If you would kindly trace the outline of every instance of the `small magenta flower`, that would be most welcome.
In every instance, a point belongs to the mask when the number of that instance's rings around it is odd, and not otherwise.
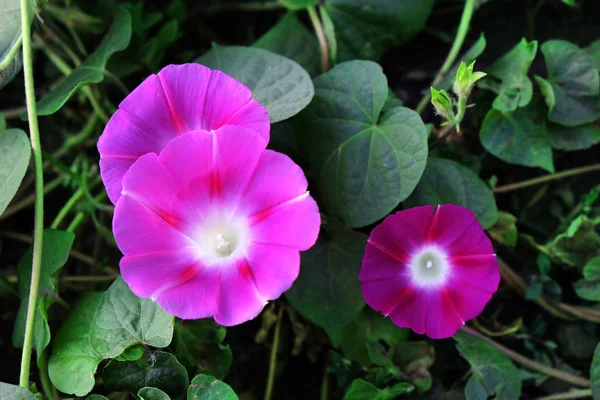
[[[172,140],[159,155],[151,153],[142,156],[129,168],[122,181],[122,195],[116,204],[113,225],[115,239],[124,256],[120,263],[121,275],[136,295],[154,299],[167,312],[184,319],[213,317],[217,323],[227,326],[236,325],[256,317],[268,301],[277,298],[292,285],[299,272],[299,251],[308,249],[315,243],[320,227],[320,215],[316,204],[307,191],[307,181],[301,168],[285,155],[265,149],[266,143],[256,131],[228,124],[212,133],[205,130],[185,133]]]
[[[121,195],[121,181],[126,172],[137,159],[147,153],[159,153],[172,139],[188,131],[215,131],[224,126],[231,125],[243,126],[255,130],[268,143],[270,124],[266,109],[252,98],[250,90],[240,82],[219,71],[215,71],[198,64],[168,65],[158,73],[150,76],[121,102],[117,111],[111,118],[98,142],[98,149],[101,155],[100,164],[101,175],[111,201],[115,204]]]
[[[409,327],[417,333],[436,339],[451,337],[467,321],[479,315],[498,287],[500,276],[496,258],[490,241],[470,210],[456,205],[442,205],[435,209],[431,205],[408,209],[389,216],[371,232],[359,277],[363,294],[368,305],[388,316],[398,327]]]

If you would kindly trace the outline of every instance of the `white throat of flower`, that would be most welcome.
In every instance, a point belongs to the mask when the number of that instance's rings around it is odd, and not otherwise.
[[[247,247],[249,230],[245,218],[233,217],[225,217],[222,215],[211,215],[203,221],[202,225],[198,229],[194,237],[200,257],[204,258],[211,264],[227,260],[236,259],[245,254]]]
[[[447,255],[442,250],[435,246],[426,246],[417,251],[411,258],[409,265],[413,283],[420,287],[436,287],[445,284],[450,274],[450,265],[447,259]]]

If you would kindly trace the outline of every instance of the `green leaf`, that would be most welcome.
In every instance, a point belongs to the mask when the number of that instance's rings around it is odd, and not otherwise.
[[[40,400],[26,388],[22,388],[22,387],[2,382],[0,382],[0,399],[15,400]]]
[[[38,308],[35,318],[34,337],[34,348],[39,359],[50,341],[50,328],[47,322],[47,309],[58,299],[58,276],[63,266],[66,262],[74,239],[74,233],[50,229],[45,229],[42,250],[41,272],[39,285]],[[28,301],[30,291],[33,250],[31,245],[18,264],[18,284],[21,297],[21,304],[17,316],[13,333],[13,345],[19,348],[23,347]]]
[[[498,94],[493,103],[493,108],[498,111],[505,112],[515,111],[517,108],[526,106],[531,102],[533,91],[533,86],[531,80],[527,77],[527,73],[536,55],[538,45],[537,41],[528,42],[524,38],[516,46],[498,60],[484,72],[488,73],[488,78],[480,83],[480,87],[491,90]]]
[[[533,104],[528,107],[519,109],[511,113],[502,113],[493,109],[488,112],[480,131],[480,140],[486,150],[497,157],[508,163],[533,167],[538,166],[550,172],[554,172],[551,142],[547,132],[545,118]]]
[[[27,170],[30,158],[31,150],[31,146],[26,133],[18,129],[1,130],[0,126],[0,165],[0,216],[4,211],[16,193]]]
[[[574,126],[592,122],[600,116],[599,102],[597,97],[600,92],[600,77],[594,61],[586,52],[570,42],[559,40],[553,40],[545,42],[541,47],[546,63],[548,72],[548,79],[546,80],[538,76],[535,77],[545,98],[548,109],[548,120],[567,126]]]
[[[103,359],[92,350],[88,340],[92,319],[104,293],[88,293],[83,295],[71,310],[66,320],[57,332],[52,345],[52,354],[49,360],[48,371],[51,380],[54,386],[63,393],[72,394],[79,396],[84,396],[94,388],[95,382],[94,376],[98,365]]]
[[[589,56],[591,57],[595,64],[597,69],[600,70],[600,40],[595,40],[597,41],[592,42],[588,47],[584,49]]]
[[[435,361],[435,348],[430,344],[424,341],[407,341],[399,344],[396,348],[394,360],[394,364],[398,366],[409,379],[419,392],[426,392],[431,388],[433,381],[430,370]]]
[[[566,231],[560,234],[546,246],[548,255],[553,262],[567,266],[582,269],[587,262],[592,258],[600,254],[600,236],[596,232],[596,223],[584,215],[581,215],[570,224]]]
[[[190,375],[200,372],[222,379],[230,368],[232,363],[232,352],[229,346],[221,345],[226,335],[226,328],[218,325],[211,319],[200,319],[202,320],[189,321],[176,323],[174,339],[171,346],[177,358],[186,368]]]
[[[143,357],[136,361],[129,361],[123,362],[115,360],[110,361],[104,369],[102,377],[104,383],[109,390],[125,392],[136,393],[145,387],[151,387],[160,389],[174,399],[180,399],[184,397],[188,388],[189,380],[186,370],[177,360],[174,355],[160,351],[156,351],[148,357]]]
[[[0,89],[10,82],[22,68],[22,54],[20,50],[22,38],[21,19],[21,9],[19,0],[2,0],[0,3],[0,27],[3,27],[0,31]],[[33,10],[34,2],[27,2],[30,6],[30,20],[34,16]]]
[[[278,23],[256,41],[252,46],[267,50],[293,60],[306,70],[311,77],[319,74],[321,70],[321,65],[319,45],[315,36],[309,32],[307,28],[299,21],[295,13],[290,11],[281,18]]]
[[[448,90],[452,87],[455,76],[460,65],[463,62],[468,65],[472,63],[478,57],[482,54],[485,49],[487,44],[485,37],[482,32],[477,41],[461,56],[450,70],[445,74],[443,79],[435,86],[438,88],[444,90]]]
[[[475,400],[486,399],[493,395],[495,400],[510,400],[519,399],[521,392],[521,381],[519,377],[517,369],[509,358],[502,353],[497,349],[481,339],[460,332],[453,337],[457,342],[457,348],[461,355],[468,361],[471,366],[471,376],[467,382],[465,389],[465,393],[467,400]]]
[[[164,348],[170,344],[173,336],[173,317],[164,311],[151,299],[141,299],[134,294],[120,276],[105,293],[93,318],[89,334],[89,341],[94,352],[103,358],[113,358],[121,354],[127,347],[140,343],[159,348]]]
[[[511,214],[506,212],[498,212],[498,219],[494,225],[490,228],[488,230],[489,235],[496,241],[500,243],[504,244],[510,247],[515,247],[517,242],[518,236],[518,231],[516,225],[517,218]]]
[[[356,317],[365,305],[358,281],[358,276],[367,239],[365,235],[350,231],[344,232],[330,232],[322,233],[316,244],[306,252],[301,253],[301,266],[299,276],[290,290],[286,293],[286,297],[298,312],[325,330],[335,347],[340,343],[342,332],[346,325]]]
[[[393,347],[405,341],[408,336],[409,331],[406,329],[399,328],[389,319],[367,307],[365,307],[361,313],[350,323],[343,330],[340,342],[340,346],[347,358],[354,360],[364,366],[370,366],[373,362],[368,350],[368,344],[377,343],[381,340],[385,342],[388,346]]]
[[[129,347],[124,350],[123,353],[114,358],[118,361],[135,361],[140,359],[143,355],[145,351],[144,345],[140,344],[136,344]]]
[[[591,387],[593,400],[600,400],[600,345],[599,343],[594,352],[593,359],[591,364],[590,373],[590,378],[592,385]]]
[[[161,390],[157,388],[151,387],[145,387],[140,389],[137,394],[140,400],[172,400],[166,393]]]
[[[278,0],[280,4],[291,10],[299,10],[308,8],[317,5],[318,1],[319,0]]]
[[[583,270],[583,274],[584,278],[574,283],[574,287],[577,294],[580,298],[592,301],[600,301],[600,257],[595,257],[588,261]]]
[[[194,61],[210,68],[222,71],[243,83],[252,91],[253,98],[264,106],[267,110],[272,123],[287,119],[295,115],[310,103],[314,95],[314,88],[309,75],[302,67],[292,60],[263,49],[237,46],[228,47],[215,45],[210,51]]]
[[[422,178],[410,197],[405,200],[404,205],[408,207],[413,207],[421,205],[429,205],[456,204],[470,209],[474,214],[484,229],[489,228],[495,224],[498,218],[498,212],[494,196],[489,187],[471,170],[453,161],[445,159],[430,157]]]
[[[368,225],[384,217],[412,192],[420,179],[426,164],[427,152],[427,131],[419,115],[410,109],[401,107],[393,108],[380,115],[388,94],[387,81],[379,65],[368,61],[350,61],[338,65],[328,72],[314,79],[316,94],[314,99],[297,119],[296,132],[300,148],[309,160],[310,166],[318,177],[318,189],[325,205],[331,214],[340,218],[350,227],[359,227]]]
[[[193,379],[188,390],[188,400],[239,400],[238,397],[230,386],[222,382],[211,376],[203,375],[199,374],[193,378]]]
[[[592,124],[588,124],[571,127],[566,127],[558,124],[548,123],[547,126],[548,132],[554,149],[568,151],[572,151],[588,149],[600,141],[600,128]]]
[[[397,384],[392,387],[383,389],[379,389],[367,382],[361,379],[354,379],[350,388],[346,393],[343,400],[392,400],[396,398],[400,395],[412,392],[414,388],[411,384],[403,382]]]
[[[94,394],[87,396],[86,400],[110,400],[107,397],[95,394]]]
[[[538,298],[542,295],[543,289],[543,283],[540,281],[535,281],[527,287],[527,290],[525,294],[525,298],[528,300],[533,300]]]
[[[338,50],[338,57],[340,61],[356,59],[373,60],[378,60],[388,48],[405,43],[411,39],[423,29],[434,4],[434,0],[398,0],[394,1],[382,0],[370,0],[366,2],[362,0],[327,0],[326,9],[332,20],[336,31]]]
[[[49,115],[54,113],[59,110],[74,93],[80,88],[91,83],[100,83],[104,78],[106,63],[113,53],[124,50],[128,47],[131,37],[131,18],[129,12],[123,8],[119,8],[119,10],[109,32],[95,52],[90,55],[81,65],[74,70],[55,88],[43,98],[37,105],[38,111],[38,115]]]

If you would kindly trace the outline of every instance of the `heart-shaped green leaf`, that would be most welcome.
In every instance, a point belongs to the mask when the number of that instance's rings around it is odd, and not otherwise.
[[[28,137],[22,130],[16,129],[5,130],[0,126],[0,166],[0,215],[2,214],[16,193],[26,172],[30,160],[31,148]]]
[[[309,160],[310,166],[317,178],[319,194],[330,214],[340,217],[349,227],[361,227],[372,223],[384,217],[412,192],[420,179],[427,159],[427,134],[425,126],[417,113],[407,108],[397,107],[381,114],[388,92],[387,81],[379,65],[369,61],[351,61],[340,64],[314,80],[316,92],[314,100],[297,118],[296,131],[301,150]]]
[[[195,376],[189,386],[187,400],[239,400],[238,397],[230,386],[223,382],[222,382],[211,376],[198,374],[200,375]]]

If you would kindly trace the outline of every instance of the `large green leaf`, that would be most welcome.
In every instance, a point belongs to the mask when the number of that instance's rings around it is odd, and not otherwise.
[[[455,204],[468,208],[473,212],[484,229],[488,228],[494,225],[498,218],[498,212],[494,196],[489,187],[471,170],[453,161],[445,159],[430,157],[421,180],[412,194],[404,203],[408,207],[423,205],[430,205]]]
[[[26,388],[22,388],[22,387],[2,382],[0,382],[0,399],[15,400],[40,400]]]
[[[102,377],[107,388],[112,391],[121,391],[135,393],[145,387],[150,387],[157,388],[164,392],[174,399],[180,399],[184,397],[187,391],[189,380],[186,370],[177,360],[174,355],[160,351],[156,351],[148,357],[143,357],[136,361],[124,361],[111,360],[104,369]]]
[[[300,65],[290,59],[263,49],[237,46],[228,47],[215,45],[210,51],[194,61],[208,67],[222,71],[240,81],[252,90],[253,98],[264,106],[267,110],[272,123],[287,119],[295,115],[309,104],[314,95],[314,88],[309,75]]]
[[[484,71],[488,74],[487,78],[479,83],[480,87],[492,90],[498,94],[493,103],[493,109],[503,112],[509,112],[528,105],[532,99],[533,87],[531,80],[527,77],[527,73],[536,55],[538,45],[537,41],[527,42],[524,38],[515,47],[495,62],[492,66]]]
[[[461,355],[468,361],[471,366],[471,375],[465,387],[465,393],[467,400],[475,400],[486,399],[493,395],[495,400],[510,400],[519,399],[521,392],[521,382],[518,371],[510,359],[498,350],[483,340],[460,332],[453,337],[457,342],[457,348]]]
[[[211,319],[203,319],[199,320],[182,322],[175,324],[175,333],[173,342],[171,346],[177,358],[186,368],[190,375],[200,372],[222,379],[230,368],[232,363],[232,350],[227,346],[222,344],[226,334],[226,328],[218,325]]]
[[[354,379],[350,388],[346,393],[343,400],[391,400],[396,399],[399,395],[412,392],[414,388],[411,384],[403,382],[384,389],[379,389],[371,384],[361,379]]]
[[[532,167],[538,166],[550,172],[554,172],[551,141],[547,132],[545,118],[540,112],[538,107],[533,104],[525,108],[520,108],[510,113],[503,113],[493,109],[488,112],[480,131],[480,139],[482,144],[487,151],[506,162],[514,164]]]
[[[466,65],[470,65],[474,61],[482,54],[486,47],[487,43],[485,37],[482,32],[477,41],[460,57],[458,59],[450,70],[445,74],[443,79],[435,87],[436,89],[441,90],[449,90],[452,86],[456,76],[456,72],[463,61]]]
[[[600,70],[600,40],[595,40],[597,41],[592,42],[585,50],[587,53],[593,60],[596,66],[596,68]]]
[[[365,235],[350,231],[330,231],[323,233],[315,245],[309,250],[301,254],[301,265],[299,277],[290,290],[286,294],[287,299],[303,316],[320,326],[327,332],[335,347],[339,344],[344,327],[355,318],[365,305],[358,281],[358,276],[367,239]]]
[[[583,270],[583,274],[584,278],[574,283],[574,287],[577,294],[580,298],[592,301],[600,301],[600,257],[595,257],[588,261]]]
[[[315,36],[311,34],[299,20],[294,12],[288,12],[280,19],[278,23],[256,41],[253,46],[268,50],[293,60],[301,66],[312,76],[319,74],[321,68],[320,53],[318,42]]]
[[[592,396],[593,400],[600,400],[600,343],[596,348],[594,352],[593,358],[590,370],[590,377],[592,385],[591,389],[592,391]]]
[[[0,125],[0,215],[2,214],[16,193],[25,174],[28,166],[31,152],[31,148],[28,137],[22,130],[16,129],[3,130]]]
[[[49,361],[49,374],[54,385],[63,392],[83,396],[90,392],[94,385],[94,374],[98,365],[103,359],[119,357],[124,360],[138,358],[140,344],[161,348],[169,345],[173,335],[173,318],[151,300],[138,298],[119,277],[106,292],[90,294],[86,297],[70,312],[69,316],[59,331],[53,345],[53,353]]]
[[[284,6],[292,10],[297,10],[304,9],[306,8],[315,6],[317,4],[318,0],[279,0],[279,4],[280,3]]]
[[[568,151],[573,151],[587,149],[594,145],[600,141],[600,127],[598,127],[593,124],[586,124],[573,127],[568,127],[548,122],[547,127],[548,133],[554,149]]]
[[[314,100],[297,118],[296,132],[301,149],[310,162],[310,166],[316,175],[319,193],[328,211],[341,219],[350,227],[361,227],[372,223],[384,217],[412,192],[422,175],[427,160],[427,134],[425,126],[417,113],[407,108],[397,107],[381,114],[388,92],[387,81],[380,66],[370,61],[351,61],[340,64],[314,80],[316,92]]]
[[[138,397],[142,400],[172,400],[166,393],[159,389],[152,387],[144,387],[138,391]]]
[[[134,294],[120,276],[104,294],[92,321],[89,336],[89,341],[94,352],[103,358],[113,358],[121,354],[127,347],[140,343],[163,349],[170,344],[173,336],[173,317],[160,308],[152,299],[141,299]]]
[[[113,53],[123,50],[128,47],[131,37],[131,18],[129,12],[123,8],[119,8],[115,20],[112,25],[110,30],[96,51],[89,56],[80,66],[75,69],[55,88],[40,101],[37,106],[39,115],[49,115],[54,113],[59,110],[74,93],[80,88],[91,83],[99,83],[104,79],[106,63]]]
[[[334,24],[338,43],[338,57],[340,61],[356,59],[378,60],[388,48],[407,42],[423,29],[433,6],[435,0],[397,0],[393,1],[385,0],[327,0],[326,8]]]
[[[38,360],[50,341],[50,329],[47,322],[47,309],[58,299],[58,276],[63,266],[66,262],[74,239],[74,233],[50,229],[45,229],[42,250],[41,273],[39,287],[38,306],[35,317],[34,338],[34,344]],[[21,298],[21,304],[17,316],[13,333],[13,345],[19,348],[23,347],[28,301],[30,291],[33,250],[31,245],[22,258],[18,266],[18,275],[19,291]]]
[[[548,73],[548,79],[546,80],[538,76],[535,77],[545,98],[549,110],[548,119],[553,122],[568,126],[574,126],[592,122],[600,116],[598,96],[600,92],[600,76],[593,59],[586,52],[570,42],[559,40],[552,40],[545,43],[540,47],[546,62]]]
[[[20,70],[22,66],[22,56],[20,50],[22,37],[20,0],[0,0],[0,89],[10,82]],[[34,1],[28,2],[31,10],[29,14],[33,19],[33,9]]]
[[[596,256],[600,255],[600,236],[596,231],[596,222],[582,214],[574,220],[565,231],[560,234],[546,245],[546,250],[550,258],[556,263],[571,267],[576,267],[581,270],[590,259]]]
[[[84,396],[94,388],[95,382],[94,376],[98,365],[103,359],[92,350],[88,340],[91,323],[97,308],[103,296],[103,293],[88,293],[83,295],[70,312],[68,317],[58,331],[52,345],[53,352],[49,360],[48,371],[51,380],[54,386],[63,393],[72,394],[79,396]]]
[[[205,375],[196,375],[189,386],[187,400],[239,400],[238,397],[230,386],[222,382],[211,376]]]
[[[393,347],[406,340],[408,336],[408,330],[397,327],[390,319],[374,311],[370,307],[365,307],[361,313],[351,322],[344,328],[341,337],[340,346],[347,358],[354,360],[365,366],[370,366],[374,361],[370,355],[369,346],[373,344],[377,344],[380,340],[385,342],[388,346]]]

